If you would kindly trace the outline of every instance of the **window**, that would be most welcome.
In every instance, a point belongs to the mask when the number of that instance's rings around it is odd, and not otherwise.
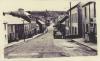
[[[86,24],[86,32],[88,32],[88,24]]]
[[[85,6],[85,16],[87,19],[87,8]]]
[[[75,26],[75,34],[77,34],[77,28]]]
[[[93,23],[90,23],[90,27],[93,27]]]
[[[96,3],[94,3],[94,17],[96,17]]]
[[[94,23],[94,32],[97,33],[96,23],[95,25]]]
[[[74,27],[72,27],[72,34],[74,34]]]
[[[6,31],[6,23],[4,23],[4,27]]]
[[[90,18],[90,22],[93,22],[93,18]]]
[[[13,32],[13,25],[11,25],[11,32]]]

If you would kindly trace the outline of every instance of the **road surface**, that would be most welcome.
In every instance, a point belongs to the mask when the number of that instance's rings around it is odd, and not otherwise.
[[[11,46],[10,47],[6,47],[4,52],[5,54],[5,58],[22,58],[20,57],[29,58],[42,58],[57,57],[64,57],[79,56],[93,56],[97,55],[97,52],[96,52],[85,46],[80,45],[75,42],[70,42],[70,39],[54,39],[53,36],[53,27],[51,26],[49,27],[48,28],[48,32],[34,39],[28,40],[26,42],[22,42]]]

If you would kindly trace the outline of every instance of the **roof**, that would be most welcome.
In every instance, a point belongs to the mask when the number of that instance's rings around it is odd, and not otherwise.
[[[81,6],[84,7],[92,3],[97,3],[93,1],[91,1],[83,5]],[[72,10],[77,7],[79,3],[74,6],[70,8],[72,9],[67,10],[67,12],[71,10]]]
[[[82,6],[83,7],[84,7],[92,3],[97,3],[93,1],[92,1],[90,2],[89,2]]]
[[[31,19],[28,14],[29,13],[25,14],[27,13],[23,14],[21,14],[17,11],[18,12],[13,11],[15,12],[3,12],[4,17],[5,15],[6,14],[11,15],[15,17],[21,18],[29,22],[32,22],[30,21]]]
[[[39,20],[38,21],[39,23],[44,24],[45,24],[43,21]]]

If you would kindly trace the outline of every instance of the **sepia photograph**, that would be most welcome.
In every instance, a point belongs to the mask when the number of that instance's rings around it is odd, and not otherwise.
[[[97,47],[98,43],[97,36],[97,31],[96,8],[96,1],[94,0],[83,1],[79,0],[58,0],[60,1],[54,0],[7,0],[1,1],[2,4],[0,5],[4,8],[2,8],[0,13],[1,13],[2,26],[3,32],[3,39],[2,37],[4,44],[4,52],[3,54],[5,59],[11,59],[16,58],[14,59],[21,58],[50,58],[75,57],[83,57],[94,56],[94,57],[98,55],[98,51]]]

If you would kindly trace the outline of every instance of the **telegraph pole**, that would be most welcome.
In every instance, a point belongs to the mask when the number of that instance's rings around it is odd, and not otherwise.
[[[70,4],[70,22],[69,20],[70,24],[70,35],[71,33],[71,1]]]
[[[23,22],[23,33],[24,43],[25,41],[25,31],[24,24],[24,20],[22,20]]]

